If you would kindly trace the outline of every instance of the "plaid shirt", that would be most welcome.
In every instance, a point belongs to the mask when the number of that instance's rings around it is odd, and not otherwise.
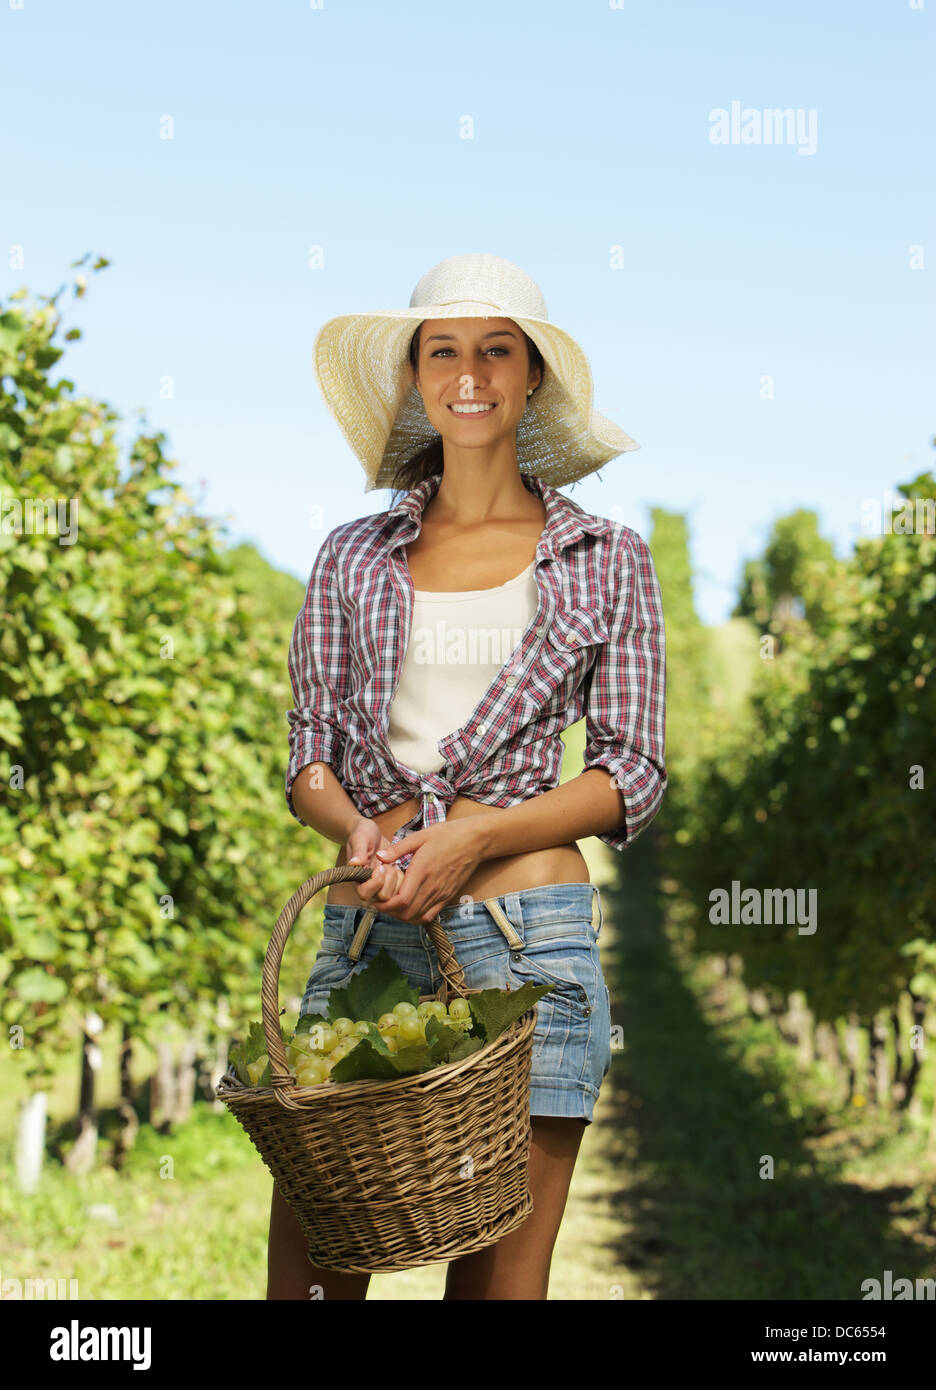
[[[393,508],[340,525],[328,534],[316,556],[303,606],[297,617],[289,652],[289,670],[296,707],[288,712],[290,756],[284,785],[290,813],[303,824],[292,805],[292,781],[312,761],[330,765],[361,814],[370,818],[416,796],[418,812],[394,833],[393,843],[420,828],[441,822],[457,794],[494,806],[505,807],[558,786],[563,752],[560,732],[586,714],[584,768],[604,768],[624,797],[625,823],[597,837],[618,851],[631,844],[656,815],[668,783],[664,765],[665,639],[660,592],[650,551],[637,532],[590,513],[534,476],[520,475],[546,508],[546,524],[537,547],[534,571],[540,605],[525,633],[465,724],[438,742],[443,768],[423,774],[396,761],[388,744],[389,711],[399,681],[413,617],[413,583],[402,549],[420,534],[422,513],[442,480],[436,474],[415,487]],[[395,861],[405,870],[411,853]]]

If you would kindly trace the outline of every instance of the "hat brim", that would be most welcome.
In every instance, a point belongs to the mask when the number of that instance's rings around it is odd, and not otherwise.
[[[336,316],[324,324],[316,336],[313,351],[314,367],[322,394],[351,449],[364,467],[368,491],[393,486],[398,467],[438,435],[407,370],[410,339],[419,323],[428,318],[507,317],[532,339],[543,355],[547,370],[517,428],[518,466],[554,486],[576,481],[623,452],[639,449],[639,444],[592,406],[593,384],[587,356],[569,333],[547,320],[503,313],[497,306],[464,301],[440,305],[415,306],[402,310]]]

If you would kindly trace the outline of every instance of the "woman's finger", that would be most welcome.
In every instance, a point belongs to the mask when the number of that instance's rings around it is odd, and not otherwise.
[[[402,886],[402,872],[394,866],[385,866],[382,871],[385,881],[380,890],[380,897],[383,902],[396,896]],[[395,868],[395,875],[389,872],[391,867]]]

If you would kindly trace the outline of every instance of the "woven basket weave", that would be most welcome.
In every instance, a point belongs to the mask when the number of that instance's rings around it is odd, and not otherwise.
[[[301,1088],[289,1071],[279,1025],[279,974],[284,947],[299,912],[314,894],[334,882],[367,880],[369,867],[327,869],[305,881],[285,905],[274,927],[262,972],[262,1017],[272,1075],[272,1087],[248,1087],[228,1071],[215,1091],[245,1129],[303,1230],[313,1265],[353,1273],[395,1271],[457,1258],[489,1246],[520,1225],[534,1208],[527,1180],[530,1143],[529,1093],[535,1006],[493,1042],[460,1061],[390,1081],[329,1082]],[[451,941],[438,918],[426,927],[438,959],[443,982],[437,993],[419,997],[444,1001],[480,992],[467,989]]]

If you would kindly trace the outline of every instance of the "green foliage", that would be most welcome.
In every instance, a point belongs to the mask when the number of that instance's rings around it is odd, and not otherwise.
[[[370,1020],[376,1024],[384,1013],[392,1011],[395,1004],[405,1002],[417,1005],[419,1001],[419,992],[410,982],[386,949],[380,949],[365,969],[354,975],[346,986],[332,989],[329,994],[327,1019],[331,1022],[343,1016],[358,1021]]]
[[[553,989],[554,985],[536,986],[528,982],[515,991],[505,991],[497,989],[486,989],[467,997],[474,1025],[472,1031],[482,1038],[485,1044],[491,1043],[504,1032],[542,997]]]
[[[746,562],[738,603],[732,615],[750,618],[764,632],[781,633],[797,620],[799,607],[803,619],[815,630],[824,630],[832,616],[824,601],[840,568],[832,543],[819,534],[817,514],[802,509],[775,521],[763,558]]]
[[[684,516],[653,507],[651,511],[652,528],[649,544],[660,584],[664,610],[667,662],[667,760],[675,766],[692,757],[696,729],[711,699],[711,679],[709,637],[695,610],[687,523]]]
[[[861,539],[850,559],[823,570],[814,547],[808,564],[790,538],[804,533],[803,512],[788,527],[779,522],[765,568],[782,577],[806,594],[806,621],[786,627],[783,649],[759,663],[743,717],[718,732],[690,792],[678,800],[679,819],[666,851],[669,871],[680,886],[700,949],[742,953],[746,981],[779,994],[802,988],[818,1017],[830,1020],[854,1009],[864,1018],[893,1001],[912,981],[928,988],[931,979],[918,945],[932,934],[932,894],[936,815],[932,791],[912,784],[925,776],[936,723],[936,602],[936,536],[917,532]],[[708,919],[709,893],[734,881],[756,889],[797,887],[817,890],[818,930],[800,938],[795,925],[713,925]],[[933,496],[936,485],[930,474],[901,489],[905,496]]]
[[[49,374],[66,349],[53,341],[62,326],[55,296],[32,308],[21,303],[0,313],[0,582],[4,610],[0,649],[0,941],[4,1017],[26,1028],[23,1065],[38,1078],[64,1040],[63,1017],[93,1009],[108,1023],[127,1021],[133,1036],[158,1035],[170,1017],[192,1030],[214,1033],[218,997],[240,998],[257,987],[271,924],[298,881],[327,865],[321,845],[289,817],[283,796],[289,690],[285,657],[303,586],[286,576],[276,576],[249,547],[228,554],[210,520],[196,514],[166,455],[164,434],[142,432],[131,442],[125,468],[119,467],[114,410]]]

